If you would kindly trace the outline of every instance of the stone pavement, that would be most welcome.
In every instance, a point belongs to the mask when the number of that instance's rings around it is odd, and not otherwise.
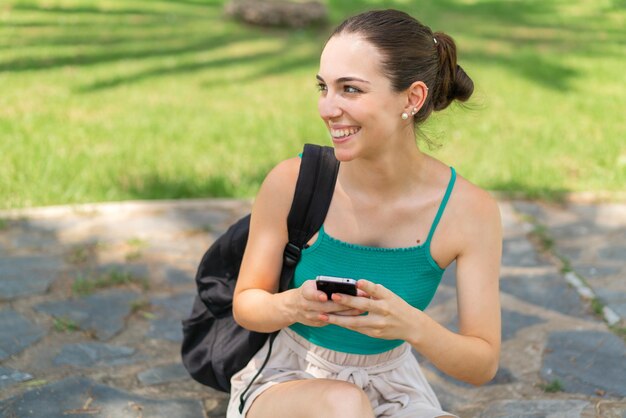
[[[189,313],[195,289],[193,277],[198,261],[212,240],[250,208],[248,202],[230,200],[166,201],[35,209],[0,213],[0,418],[27,417],[223,417],[228,396],[199,385],[189,378],[179,362],[180,320]],[[502,200],[501,205],[505,234],[501,287],[503,323],[503,342],[500,370],[492,383],[476,388],[444,376],[423,360],[424,370],[445,408],[464,417],[603,417],[626,418],[626,350],[625,339],[626,294],[626,204],[568,204],[559,206],[532,202]],[[427,312],[451,329],[457,329],[453,265]]]

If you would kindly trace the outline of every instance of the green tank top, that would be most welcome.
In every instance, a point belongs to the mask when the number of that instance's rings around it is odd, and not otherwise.
[[[317,239],[311,246],[303,250],[290,287],[296,288],[319,275],[364,279],[381,284],[395,293],[417,309],[424,310],[432,299],[444,273],[444,269],[440,268],[430,254],[430,242],[445,208],[455,182],[456,176],[455,170],[451,166],[451,179],[431,227],[426,241],[418,246],[398,248],[385,248],[365,246],[348,243],[329,236],[322,225]],[[356,354],[378,354],[395,348],[402,344],[402,340],[389,340],[373,338],[335,325],[329,325],[322,327],[312,327],[296,322],[290,328],[313,344],[337,351]]]

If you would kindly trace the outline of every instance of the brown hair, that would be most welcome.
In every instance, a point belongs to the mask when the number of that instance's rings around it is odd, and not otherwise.
[[[456,45],[451,37],[441,32],[435,32],[406,13],[396,10],[390,9],[368,11],[348,18],[336,28],[329,38],[344,33],[354,33],[362,36],[377,48],[383,55],[382,71],[391,81],[393,89],[397,92],[405,90],[415,81],[422,81],[429,87],[429,93],[425,103],[414,117],[415,124],[425,121],[431,112],[445,109],[454,100],[467,101],[473,93],[474,83],[457,63]]]

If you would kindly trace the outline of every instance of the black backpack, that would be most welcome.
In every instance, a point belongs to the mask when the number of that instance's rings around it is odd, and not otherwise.
[[[201,261],[195,278],[198,292],[189,318],[183,321],[183,339],[181,351],[183,364],[192,377],[198,382],[224,392],[230,392],[230,378],[245,366],[270,337],[270,348],[262,367],[241,396],[240,410],[245,402],[244,396],[269,359],[271,352],[271,346],[278,332],[269,334],[250,331],[239,326],[233,318],[232,309],[233,294],[249,232],[250,214],[231,226],[206,252]],[[283,265],[280,278],[279,291],[285,291],[293,277],[300,255],[300,251],[319,229],[324,221],[333,195],[339,164],[335,158],[333,148],[305,144],[293,201],[288,217],[289,242],[284,251]]]

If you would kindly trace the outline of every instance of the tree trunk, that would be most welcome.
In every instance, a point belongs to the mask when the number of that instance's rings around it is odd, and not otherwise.
[[[317,25],[325,23],[328,19],[328,14],[326,6],[320,1],[255,0],[231,0],[226,4],[225,9],[227,14],[239,20],[255,25],[300,28],[313,25]]]

